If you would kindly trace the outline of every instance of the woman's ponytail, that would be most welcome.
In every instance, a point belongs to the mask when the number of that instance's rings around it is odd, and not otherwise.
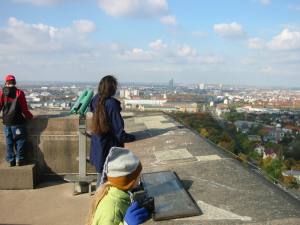
[[[107,133],[110,129],[110,127],[105,106],[105,103],[106,99],[115,95],[117,87],[117,79],[113,76],[109,75],[104,77],[103,77],[100,82],[98,88],[98,96],[99,98],[97,103],[95,112],[93,114],[93,131],[95,134],[99,134],[99,135]]]

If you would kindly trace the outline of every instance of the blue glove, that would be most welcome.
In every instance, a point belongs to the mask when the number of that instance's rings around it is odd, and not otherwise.
[[[124,220],[129,225],[137,225],[141,224],[150,218],[149,213],[144,207],[142,208],[140,208],[137,202],[133,202],[129,208],[127,209]]]

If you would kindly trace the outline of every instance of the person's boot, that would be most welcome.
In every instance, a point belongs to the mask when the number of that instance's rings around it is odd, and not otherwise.
[[[16,164],[16,162],[14,161],[12,161],[8,163],[9,168],[10,167],[14,167]]]

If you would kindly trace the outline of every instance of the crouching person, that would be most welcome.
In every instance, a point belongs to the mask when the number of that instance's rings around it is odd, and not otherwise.
[[[141,224],[150,218],[149,212],[144,208],[140,208],[136,201],[131,203],[128,191],[138,186],[142,166],[139,159],[130,151],[124,148],[116,147],[112,147],[106,159],[102,176],[100,186],[94,196],[86,225],[136,225]]]

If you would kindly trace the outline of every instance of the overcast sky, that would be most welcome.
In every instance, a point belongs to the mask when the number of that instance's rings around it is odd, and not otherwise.
[[[181,83],[215,83],[232,84],[300,86],[300,0],[200,0],[55,0],[0,0],[0,73],[2,77],[9,73],[15,74],[18,80],[51,81],[98,81],[104,74],[115,74],[122,82],[166,82],[172,78]]]

